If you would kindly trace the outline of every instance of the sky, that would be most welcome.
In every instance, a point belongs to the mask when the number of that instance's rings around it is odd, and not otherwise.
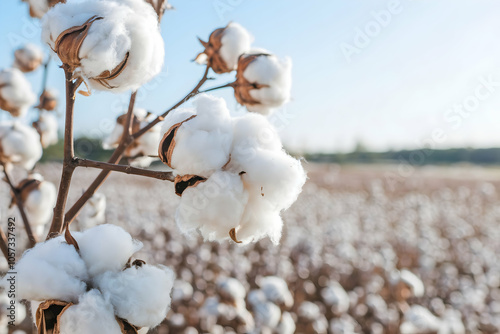
[[[271,120],[279,130],[285,146],[293,152],[351,152],[359,141],[372,150],[431,147],[435,148],[500,146],[500,43],[498,39],[500,2],[493,0],[318,0],[310,1],[286,0],[170,0],[175,9],[166,13],[161,26],[166,49],[164,70],[138,93],[137,105],[160,115],[195,86],[203,73],[203,67],[191,61],[202,49],[196,36],[206,40],[212,31],[232,21],[240,23],[249,30],[255,39],[254,45],[271,51],[280,57],[290,56],[293,61],[292,101],[272,114]],[[111,131],[117,115],[125,111],[130,93],[118,94],[95,92],[89,97],[77,96],[75,111],[75,132],[79,135],[102,137]],[[1,0],[0,8],[0,68],[12,65],[14,49],[27,42],[41,44],[39,20],[29,18],[27,4],[19,0]],[[57,89],[64,97],[64,78],[58,59],[50,63],[48,86]],[[232,112],[236,115],[246,112],[235,100],[231,89],[213,92],[225,98]],[[230,82],[234,79],[234,74],[218,75],[204,87],[209,87]],[[41,70],[27,75],[36,93],[41,87]],[[7,119],[7,115],[0,113],[0,119]],[[60,110],[62,116],[63,104],[61,100]]]

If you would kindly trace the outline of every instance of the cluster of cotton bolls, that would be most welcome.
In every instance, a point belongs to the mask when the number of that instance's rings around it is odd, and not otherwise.
[[[264,116],[256,114],[246,114],[240,117],[231,117],[223,99],[206,95],[202,95],[195,100],[194,108],[180,109],[170,114],[165,118],[162,132],[164,135],[159,147],[159,158],[174,170],[177,175],[175,181],[175,192],[182,198],[176,213],[176,221],[180,229],[187,234],[199,233],[207,240],[223,240],[231,238],[235,241],[246,243],[259,240],[267,236],[276,244],[280,241],[282,226],[281,212],[291,206],[300,192],[306,178],[301,162],[287,154],[283,149],[280,139],[275,129]]]
[[[68,71],[82,78],[92,89],[120,92],[128,90],[135,90],[160,72],[163,64],[164,48],[163,40],[159,30],[158,17],[151,5],[142,0],[73,0],[56,6],[49,10],[42,19],[42,38],[56,53]]]
[[[158,153],[158,145],[161,136],[160,132],[162,125],[161,121],[133,142],[134,143],[126,149],[125,155],[129,158],[131,165],[141,167],[147,167],[158,158],[156,157]],[[103,139],[103,149],[112,149],[117,147],[124,132],[124,126],[126,119],[126,113],[118,117],[115,125],[112,131],[107,137]],[[135,133],[144,127],[156,118],[156,115],[154,115],[142,108],[134,108],[132,122],[132,133]]]
[[[215,73],[227,73],[237,69],[235,82],[230,85],[234,88],[236,100],[250,111],[267,115],[274,109],[281,106],[290,100],[290,94],[292,77],[291,73],[292,63],[290,58],[281,59],[266,50],[257,48],[250,48],[254,38],[240,25],[232,22],[225,27],[217,29],[211,33],[208,42],[200,41],[206,49],[194,59],[199,63],[211,67]]]
[[[73,236],[78,241],[79,250],[64,241],[62,236],[44,242],[25,252],[21,258],[15,265],[17,298],[31,301],[33,317],[40,331],[42,326],[48,329],[57,328],[61,334],[115,333],[120,334],[129,327],[146,334],[149,327],[155,327],[163,321],[170,307],[170,296],[175,274],[165,266],[151,266],[140,260],[132,260],[132,256],[142,247],[142,243],[136,241],[122,228],[112,225],[101,225],[82,232],[76,232]],[[8,287],[8,275],[2,281],[3,287]]]

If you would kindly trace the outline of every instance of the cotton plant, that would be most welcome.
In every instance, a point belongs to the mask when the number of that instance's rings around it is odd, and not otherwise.
[[[159,158],[176,172],[175,191],[182,198],[176,213],[176,221],[181,230],[189,235],[199,233],[207,240],[224,240],[230,238],[237,242],[247,243],[259,240],[267,236],[275,243],[279,242],[283,223],[280,214],[296,201],[306,178],[305,173],[300,161],[287,154],[283,149],[279,136],[274,128],[265,117],[257,114],[246,114],[240,117],[231,117],[223,99],[205,95],[196,98],[193,108],[180,110],[166,117],[164,121],[163,130],[164,134],[159,146]]]
[[[157,147],[161,136],[160,132],[162,124],[160,123],[153,127],[142,136],[135,141],[135,143],[128,148],[125,153],[129,160],[132,166],[136,166],[144,168],[150,166],[152,162],[158,160],[157,155]],[[102,142],[103,148],[107,150],[114,149],[119,145],[124,130],[124,126],[126,119],[126,114],[123,114],[117,117],[115,125],[112,131]],[[142,108],[134,108],[132,122],[132,131],[137,132],[152,121],[156,116]]]
[[[7,111],[14,117],[23,117],[31,106],[35,103],[36,98],[32,90],[31,85],[21,70],[14,68],[7,68],[0,71],[0,109]]]
[[[19,299],[29,300],[36,309],[35,318],[37,328],[57,328],[60,334],[71,334],[78,333],[85,334],[105,331],[107,333],[123,333],[125,329],[139,330],[157,326],[165,317],[170,307],[170,294],[175,276],[169,268],[162,266],[153,266],[131,257],[142,247],[142,243],[135,240],[122,228],[107,224],[72,234],[77,243],[69,244],[60,236],[38,244],[33,248],[25,252],[15,266],[17,274],[17,295]],[[8,286],[8,275],[2,279],[2,285]],[[53,318],[52,314],[57,314],[57,319]]]

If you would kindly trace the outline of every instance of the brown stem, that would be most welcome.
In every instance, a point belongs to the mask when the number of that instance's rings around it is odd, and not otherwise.
[[[42,80],[42,86],[40,95],[41,95],[45,92],[47,83],[48,75],[48,71],[50,60],[50,55],[47,60],[43,66],[44,66],[44,70]]]
[[[203,84],[208,80],[208,73],[211,66],[207,65],[203,76],[200,80],[198,84],[194,87],[192,91],[189,93],[182,99],[172,107],[165,112],[140,130],[133,134],[133,138],[136,139],[138,138],[148,131],[165,118],[170,112],[189,100],[190,99],[200,93],[199,89],[200,89]]]
[[[18,188],[15,187],[8,174],[6,170],[5,166],[3,166],[5,178],[5,180],[9,185],[15,201],[21,215],[24,225],[29,241],[29,248],[33,247],[37,242],[37,239],[33,232],[25,211],[22,198]]]
[[[161,121],[173,110],[177,108],[191,98],[198,94],[201,87],[208,79],[208,73],[210,69],[210,65],[207,65],[203,76],[195,87],[182,99],[173,106],[143,128],[130,136],[123,136],[119,144],[108,161],[111,164],[117,164],[121,159],[126,149],[132,142],[140,137]],[[84,205],[94,194],[104,182],[110,174],[111,170],[103,170],[92,183],[72,207],[70,208],[66,214],[65,219],[66,224],[70,224],[76,217]],[[132,113],[135,100],[135,93],[133,93],[130,100],[127,121],[131,121]],[[124,132],[131,127],[130,123],[124,125]]]
[[[4,232],[0,228],[0,248],[7,261],[8,263],[9,261],[9,256],[8,251],[7,238]]]
[[[229,87],[233,87],[236,85],[233,83],[229,83],[224,85],[214,87],[209,89],[203,90],[205,91],[200,91],[200,93],[204,93],[217,90],[220,89]]]
[[[69,225],[76,217],[84,205],[95,193],[108,177],[111,171],[109,170],[103,170],[96,178],[82,195],[68,211],[65,217],[65,223]],[[129,135],[132,122],[132,118],[137,92],[132,92],[130,100],[126,120],[124,126],[124,130],[122,137],[118,146],[108,160],[108,163],[115,164],[119,162],[126,149],[134,139]]]
[[[128,165],[121,165],[90,160],[86,159],[81,159],[77,158],[73,160],[78,167],[87,167],[101,169],[103,170],[119,172],[128,174],[137,175],[153,178],[161,180],[171,181],[173,182],[175,178],[172,172],[166,172],[150,170],[132,167]]]
[[[73,120],[75,97],[75,92],[82,81],[78,79],[74,81],[72,79],[72,72],[63,65],[65,71],[66,83],[66,111],[65,122],[64,145],[64,157],[62,173],[56,205],[54,209],[53,221],[48,234],[47,239],[57,236],[63,231],[65,206],[69,192],[71,180],[75,167],[73,162],[74,154],[73,129]]]

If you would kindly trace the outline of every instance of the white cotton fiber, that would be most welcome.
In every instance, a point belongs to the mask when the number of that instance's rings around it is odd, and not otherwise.
[[[282,304],[288,307],[293,306],[294,300],[288,288],[288,286],[284,279],[276,276],[267,276],[269,277],[264,277],[260,280],[259,285],[261,289],[264,293],[267,299],[268,300],[276,304]]]
[[[140,267],[133,266],[121,272],[107,272],[95,279],[97,285],[107,299],[109,299],[115,310],[116,315],[128,321],[135,326],[144,327],[155,327],[165,318],[170,307],[171,300],[170,295],[173,285],[175,277],[174,273],[168,267],[157,267],[145,264]]]
[[[179,128],[175,137],[175,147],[173,151],[171,165],[181,175],[190,174],[206,177],[210,176],[214,171],[223,167],[229,160],[230,150],[232,139],[232,125],[230,115],[224,100],[207,95],[202,95],[195,100],[194,103],[196,117],[184,122]],[[161,133],[166,133],[171,126],[190,117],[179,120],[179,115],[174,111],[172,116],[167,116]],[[183,117],[189,114],[193,115],[193,110],[182,111]]]
[[[234,173],[222,171],[217,171],[206,181],[199,184],[195,187],[190,187],[183,192],[179,206],[176,212],[176,222],[182,232],[188,234],[192,234],[199,231],[205,240],[211,241],[228,239],[230,230],[238,226],[248,200],[248,193],[244,188],[240,176]]]
[[[22,72],[16,68],[8,68],[0,71],[0,108],[10,112],[13,117],[23,117],[31,106],[36,102],[36,98],[32,90],[31,85]]]
[[[247,113],[239,117],[233,118],[233,134],[234,132],[231,154],[236,156],[254,156],[256,149],[262,149],[276,151],[282,151],[282,143],[276,128],[271,124],[267,118],[259,114],[251,113]]]
[[[17,121],[13,122],[4,122],[0,123],[0,150],[2,153],[0,157],[4,163],[16,165],[27,170],[31,170],[42,155],[42,147],[40,141],[40,137],[36,130]]]
[[[118,334],[122,333],[121,329],[115,318],[113,307],[108,300],[104,298],[100,292],[95,288],[80,296],[78,303],[67,308],[61,316],[59,321],[60,327],[60,334],[88,334],[95,333]]]
[[[24,72],[30,72],[37,69],[43,61],[44,55],[42,49],[38,46],[31,43],[27,43],[15,51],[15,60],[13,66],[19,69]]]
[[[142,243],[133,239],[125,230],[117,226],[108,224],[104,224],[92,228],[85,231],[80,234],[75,236],[80,248],[80,254],[86,265],[90,276],[94,277],[107,271],[116,272],[121,271],[128,261],[130,257],[142,247]]]
[[[20,299],[35,300],[40,301],[52,299],[60,300],[70,302],[76,302],[79,295],[83,294],[86,290],[86,285],[84,281],[88,279],[86,268],[84,263],[73,246],[66,243],[63,237],[57,237],[36,245],[35,247],[25,252],[22,257],[15,266],[17,285],[17,297]],[[2,279],[2,286],[8,287],[9,274]]]
[[[26,214],[31,225],[34,229],[37,236],[41,237],[43,233],[45,225],[50,221],[56,202],[56,198],[57,194],[55,185],[48,181],[43,180],[43,177],[36,178],[42,181],[37,188],[30,192],[23,203]]]
[[[228,69],[232,70],[236,70],[238,63],[239,57],[250,49],[250,46],[253,41],[253,37],[248,33],[248,31],[239,24],[234,22],[230,22],[224,30],[221,40],[222,45],[219,51],[222,58],[225,62]]]
[[[253,99],[259,103],[255,104],[246,104],[248,111],[257,112],[266,115],[274,108],[277,108],[289,101],[291,88],[292,74],[292,62],[290,58],[280,59],[274,55],[260,55],[251,62],[244,71],[243,76],[250,83],[268,86],[257,89],[250,90],[250,94]]]
[[[58,121],[56,117],[54,112],[42,110],[39,114],[39,119],[37,123],[38,129],[40,131],[42,148],[46,148],[50,146],[57,144],[58,140]]]
[[[109,0],[105,1],[93,0],[73,0],[63,4],[57,5],[47,12],[42,21],[42,39],[54,49],[56,40],[61,33],[67,29],[81,25],[94,16],[104,18],[93,22],[79,51],[80,65],[75,71],[87,80],[92,88],[100,90],[109,90],[113,92],[122,92],[130,89],[135,90],[160,72],[163,64],[164,52],[164,45],[159,29],[157,16],[152,7],[143,0]],[[104,85],[93,79],[107,71],[112,73],[126,58],[127,53],[129,53],[128,59],[122,72]]]

